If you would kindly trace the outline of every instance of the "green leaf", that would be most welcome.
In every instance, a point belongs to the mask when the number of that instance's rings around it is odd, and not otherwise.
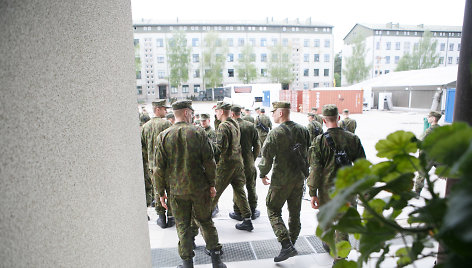
[[[331,267],[336,268],[357,268],[357,263],[353,261],[350,261],[343,259],[339,260]]]
[[[381,250],[384,246],[386,241],[394,238],[397,232],[392,228],[382,223],[375,219],[371,219],[364,225],[367,229],[367,235],[361,235],[359,245],[359,249],[360,253],[364,256],[369,256],[373,252],[377,252]]]
[[[441,226],[447,207],[446,199],[432,199],[428,201],[427,200],[425,206],[419,208],[411,212],[409,215],[410,216],[408,220],[409,223],[425,223],[431,226]],[[463,213],[462,211],[458,213]]]
[[[390,245],[386,245],[381,255],[378,259],[376,263],[376,268],[380,268],[380,265],[385,259],[386,254],[388,254],[390,249]]]
[[[377,214],[382,215],[383,210],[386,205],[386,203],[384,200],[380,199],[374,199],[368,202],[369,205]],[[373,217],[370,212],[366,209],[365,209],[363,213],[363,218],[369,218]]]
[[[381,140],[377,143],[375,147],[378,151],[377,156],[382,158],[384,157],[392,160],[395,156],[413,153],[417,152],[417,145],[415,141],[414,143],[415,135],[411,132],[406,132],[401,130],[388,135],[385,140]]]
[[[416,157],[409,155],[398,155],[393,158],[393,162],[396,164],[396,168],[398,172],[403,173],[407,173],[411,172],[412,173],[418,170],[420,165],[419,166],[420,162]]]
[[[402,193],[411,191],[411,190],[413,186],[413,182],[414,174],[412,173],[406,173],[393,180],[389,182],[384,186],[380,188],[383,190],[395,194],[400,194]]]
[[[352,167],[347,167],[339,169],[335,180],[335,190],[332,196],[336,195],[339,191],[351,185],[355,182],[358,181],[371,173],[370,167],[372,163],[364,159],[356,161]]]
[[[471,142],[468,148],[464,153],[457,161],[452,168],[451,172],[457,174],[459,173],[464,174],[472,174],[472,144]]]
[[[338,257],[342,258],[346,258],[349,254],[351,250],[351,246],[349,242],[347,241],[341,241],[337,243],[336,244],[336,248],[338,255]]]
[[[411,259],[409,255],[408,248],[404,247],[405,248],[401,248],[396,251],[395,256],[400,258],[397,260],[397,264],[401,267],[405,266],[411,263]]]
[[[341,218],[338,222],[335,227],[338,230],[342,232],[349,233],[360,233],[365,232],[365,230],[361,222],[361,220],[360,216],[358,212],[355,208],[351,207],[349,207],[347,211]]]

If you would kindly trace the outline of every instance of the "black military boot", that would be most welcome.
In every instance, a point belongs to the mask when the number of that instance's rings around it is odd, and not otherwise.
[[[175,225],[175,218],[173,216],[169,216],[168,218],[167,216],[167,227],[171,227]]]
[[[233,219],[238,221],[242,221],[243,219],[243,218],[240,213],[236,212],[230,212],[229,215],[229,217]]]
[[[204,253],[209,256],[211,256],[211,251],[209,250],[205,247],[204,249]],[[221,256],[222,254],[223,256],[223,250],[221,249],[219,251]]]
[[[193,260],[191,259],[189,260],[183,260],[183,264],[177,266],[177,268],[192,268],[194,267],[193,262]]]
[[[280,243],[282,244],[282,248],[278,256],[274,258],[274,262],[280,262],[285,260],[291,257],[298,255],[298,253],[294,247],[289,239],[285,240],[284,240]]]
[[[251,219],[253,220],[257,219],[260,215],[260,211],[255,208],[254,208],[252,209],[251,210],[252,214]]]
[[[254,229],[250,218],[246,219],[244,219],[242,223],[238,224],[235,225],[235,228],[239,230],[253,231],[252,230]]]
[[[210,250],[211,257],[212,263],[212,267],[215,268],[224,268],[228,267],[221,261],[221,251],[219,250]]]
[[[156,222],[158,226],[159,226],[163,229],[164,229],[167,227],[166,220],[166,216],[164,214],[160,214],[157,216],[159,216]]]

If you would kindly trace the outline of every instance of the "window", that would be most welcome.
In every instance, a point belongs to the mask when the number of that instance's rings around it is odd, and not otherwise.
[[[178,89],[175,87],[171,87],[171,93],[175,93],[173,94],[178,93]]]
[[[456,60],[456,64],[459,64],[459,57],[457,57]]]
[[[310,44],[309,40],[310,39],[304,39],[304,47],[309,47],[309,42]]]
[[[395,64],[398,64],[400,56],[399,58],[399,56],[395,56]]]
[[[228,48],[229,47],[233,47],[234,43],[233,45],[233,39],[232,38],[228,38],[227,41]]]
[[[278,43],[278,39],[274,38],[272,40],[272,46],[276,46]]]
[[[192,54],[192,59],[193,63],[198,63],[199,61],[199,54]]]
[[[404,51],[409,52],[410,48],[410,42],[404,42]]]
[[[390,56],[386,56],[385,58],[385,62],[386,64],[390,64]]]
[[[160,79],[164,79],[165,77],[165,71],[161,70],[158,70],[158,78]]]
[[[414,48],[412,49],[417,50],[418,49],[419,43],[417,42],[414,43]]]
[[[255,45],[256,47],[256,39],[254,38],[250,38],[249,40],[249,44],[254,47]]]
[[[314,83],[314,86],[312,87],[317,88],[319,87],[319,83]]]
[[[379,50],[380,48],[380,43],[378,40],[376,43],[376,50]]]
[[[453,58],[452,57],[448,57],[448,64],[452,64],[452,60]]]
[[[156,42],[156,46],[159,47],[163,47],[164,45],[163,39],[157,39]]]
[[[443,64],[444,62],[444,57],[440,57],[439,60],[439,64]]]
[[[396,42],[395,44],[395,48],[396,50],[400,50],[401,43],[400,42]]]
[[[229,53],[227,57],[227,61],[229,62],[233,62],[234,60],[234,54],[230,53]]]
[[[319,62],[320,58],[319,60],[319,54],[314,54],[314,62]]]
[[[187,85],[183,85],[182,88],[182,93],[189,93],[189,86]]]
[[[244,39],[243,38],[239,38],[238,41],[238,46],[240,46],[240,47],[244,46]]]
[[[142,95],[142,86],[137,86],[137,93],[138,95]]]
[[[385,70],[385,74],[388,74],[390,71],[389,70]]]
[[[275,54],[271,54],[271,59],[272,57],[271,61],[276,62],[278,61],[278,54],[274,53]]]
[[[262,47],[266,47],[267,43],[267,42],[266,38],[261,38],[260,42],[260,46]]]
[[[459,43],[458,42],[457,51],[460,51],[461,49],[461,44]]]
[[[288,45],[288,40],[289,39],[286,38],[282,39],[282,45],[283,47],[287,47]]]
[[[309,62],[309,54],[304,54],[304,62]]]
[[[157,63],[164,63],[164,56],[163,55],[159,55],[158,57],[157,55]]]
[[[267,54],[266,53],[262,53],[261,56],[261,62],[267,62]]]
[[[329,39],[325,39],[324,43],[324,47],[327,48],[331,47],[330,46],[330,40]]]
[[[330,85],[330,83],[329,82],[325,82],[323,83],[324,87],[329,87]]]
[[[192,38],[192,47],[199,47],[199,39],[197,38]]]
[[[309,85],[308,83],[304,83],[303,85],[303,89],[306,89],[304,90],[308,89]]]
[[[324,62],[330,62],[330,55],[328,54],[324,54]]]
[[[234,77],[234,69],[228,69],[228,77]]]
[[[310,76],[309,75],[309,69],[304,69],[304,71],[303,75],[306,77]]]
[[[319,76],[319,69],[314,69],[314,76],[317,77]]]
[[[452,43],[453,44],[449,44],[449,51],[453,51],[454,49],[454,44]]]
[[[200,89],[200,85],[199,84],[195,84],[194,87],[194,93],[199,93]]]
[[[200,70],[198,69],[196,70],[194,70],[193,75],[194,78],[199,78],[200,76]]]
[[[329,69],[324,69],[324,76],[327,77],[329,76]]]
[[[261,75],[262,77],[266,77],[267,75],[267,69],[261,69]]]
[[[441,43],[440,46],[440,51],[445,51],[445,43]]]
[[[136,74],[136,79],[141,79],[141,71],[137,71]]]
[[[386,45],[386,50],[390,50],[391,48],[391,42],[387,42]]]
[[[238,56],[238,61],[242,61],[243,57],[241,53],[239,53]]]
[[[320,40],[319,39],[315,39],[314,42],[314,47],[320,47]]]

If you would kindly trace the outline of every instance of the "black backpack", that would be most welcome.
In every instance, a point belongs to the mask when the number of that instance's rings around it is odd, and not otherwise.
[[[303,147],[301,143],[294,143],[292,136],[289,129],[283,124],[279,125],[283,128],[287,135],[290,141],[290,145],[289,147],[291,155],[290,159],[292,159],[293,163],[297,169],[301,170],[305,178],[308,177],[309,173],[309,165],[307,157],[305,157],[302,151]]]
[[[335,161],[337,166],[339,167],[348,166],[352,166],[353,163],[348,156],[345,150],[336,150],[336,147],[332,138],[327,131],[321,135],[324,135],[326,139],[331,150],[333,150],[335,155]]]

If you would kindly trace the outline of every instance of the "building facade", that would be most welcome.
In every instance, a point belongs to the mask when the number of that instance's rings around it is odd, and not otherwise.
[[[352,51],[354,46],[353,42],[359,35],[364,38],[366,49],[365,63],[371,67],[367,79],[373,78],[383,74],[395,71],[400,58],[407,53],[412,53],[414,48],[418,45],[425,31],[430,31],[432,35],[432,42],[437,41],[436,49],[439,56],[439,66],[445,66],[458,65],[459,61],[461,34],[462,27],[456,26],[403,25],[391,23],[381,25],[373,24],[356,24],[346,36],[344,42],[342,57],[342,69],[346,69],[346,58],[352,56]],[[343,86],[348,85],[342,71],[342,77],[341,82]]]
[[[268,68],[270,53],[270,48],[278,44],[289,48],[291,52],[292,71],[295,77],[292,83],[288,85],[290,89],[307,89],[332,86],[333,82],[334,51],[333,26],[317,23],[312,23],[310,19],[303,23],[296,21],[275,22],[267,20],[260,22],[226,22],[222,23],[184,22],[162,23],[144,22],[134,23],[134,38],[136,62],[137,92],[139,102],[146,102],[158,98],[170,98],[183,99],[197,97],[201,91],[205,90],[203,75],[202,59],[204,47],[204,40],[207,33],[215,31],[227,47],[227,53],[222,75],[223,79],[222,87],[228,84],[243,83],[238,78],[236,67],[244,46],[248,44],[253,47],[255,58],[254,63],[257,69],[258,77],[253,83],[268,83],[272,82],[269,76]],[[179,88],[170,87],[168,79],[170,70],[166,53],[167,40],[171,38],[176,31],[183,31],[187,39],[187,45],[191,50],[190,54],[189,79]]]

